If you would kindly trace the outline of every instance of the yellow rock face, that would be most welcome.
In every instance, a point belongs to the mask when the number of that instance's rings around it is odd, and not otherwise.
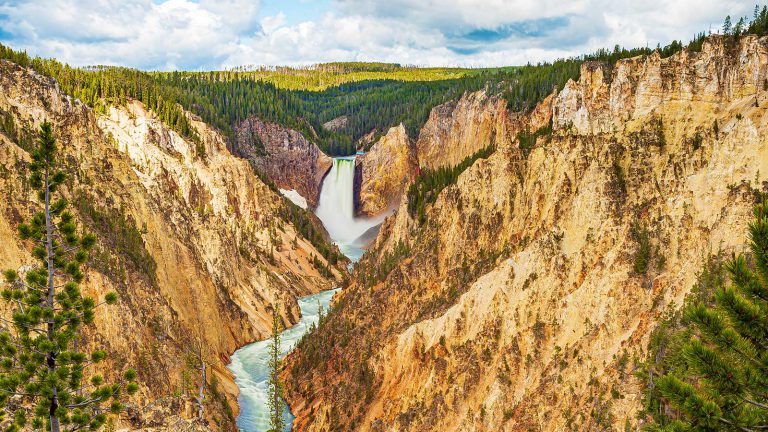
[[[505,102],[497,97],[488,97],[485,92],[479,92],[466,94],[457,101],[448,102],[433,109],[427,122],[420,132],[416,143],[417,155],[420,167],[433,169],[456,166],[465,158],[482,149],[484,145],[494,142],[502,128],[498,127],[507,121],[508,113],[505,108]]]
[[[361,179],[359,199],[358,213],[370,216],[376,215],[392,208],[398,204],[405,190],[413,179],[417,168],[417,163],[414,149],[407,135],[405,128],[402,124],[390,129],[387,134],[379,139],[366,154],[356,159],[356,167]]]
[[[489,431],[637,429],[642,386],[633,375],[634,359],[644,359],[649,334],[667,309],[681,305],[705,259],[714,252],[742,251],[754,196],[768,176],[768,112],[763,84],[768,76],[768,40],[749,37],[730,47],[725,40],[712,36],[699,53],[682,52],[664,60],[655,55],[625,60],[612,67],[586,63],[578,82],[570,82],[525,119],[516,119],[493,104],[463,118],[434,111],[425,130],[488,130],[477,127],[478,119],[507,118],[488,133],[456,134],[457,154],[484,147],[496,136],[497,152],[466,170],[427,211],[427,222],[420,227],[408,214],[406,204],[386,222],[372,250],[357,269],[380,265],[403,242],[410,248],[382,282],[360,273],[338,301],[338,309],[317,337],[344,339],[310,368],[298,362],[292,371],[288,394],[299,431],[322,431],[334,424],[348,431]],[[635,222],[646,228],[652,245],[651,266],[640,275],[632,270],[638,245],[630,233]],[[527,156],[518,148],[515,133],[522,127],[550,123],[555,127]],[[456,161],[430,148],[418,150],[422,167],[432,154],[441,165]]]
[[[182,422],[195,414],[188,399],[183,397],[189,376],[185,360],[191,343],[202,342],[217,383],[219,397],[209,393],[208,415],[214,430],[235,430],[232,414],[237,412],[237,389],[224,365],[235,348],[269,335],[273,304],[282,304],[281,315],[288,324],[299,320],[295,298],[329,288],[336,282],[321,275],[312,265],[311,256],[321,256],[279,213],[284,200],[261,182],[245,160],[230,155],[220,134],[190,116],[202,142],[191,143],[166,127],[137,101],[99,116],[79,102],[61,94],[51,80],[7,62],[0,61],[0,111],[11,116],[21,136],[0,135],[0,194],[10,198],[0,201],[0,263],[1,268],[17,268],[33,262],[29,246],[19,241],[14,228],[29,211],[30,192],[22,171],[29,158],[28,148],[41,121],[51,120],[72,181],[64,191],[84,227],[99,236],[99,246],[83,287],[86,293],[100,297],[112,290],[122,297],[118,306],[99,308],[94,330],[87,335],[87,344],[97,341],[112,355],[104,368],[110,376],[129,366],[138,369],[141,389],[128,416],[118,424],[182,430]],[[126,233],[138,234],[139,242],[127,243]],[[333,271],[340,279],[344,268]]]

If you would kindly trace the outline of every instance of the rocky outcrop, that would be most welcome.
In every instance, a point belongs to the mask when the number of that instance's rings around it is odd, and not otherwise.
[[[378,133],[378,129],[374,129],[369,132],[358,139],[356,143],[356,151],[368,151],[372,145],[376,142],[376,138]]]
[[[341,116],[333,119],[323,124],[323,128],[334,131],[336,131],[344,127],[348,124],[349,118],[345,115]]]
[[[312,208],[317,206],[323,178],[332,166],[332,159],[323,153],[314,143],[309,141],[300,133],[275,123],[265,122],[256,117],[251,117],[235,126],[236,139],[232,146],[233,152],[249,160],[257,170],[261,171],[279,188],[296,191],[307,200]]]
[[[700,53],[682,52],[664,60],[655,55],[619,61],[616,65],[584,64],[579,81],[573,81],[532,115],[517,121],[491,104],[480,118],[506,118],[492,134],[479,135],[478,149],[495,140],[496,152],[474,163],[428,207],[424,225],[410,217],[404,201],[395,217],[388,219],[370,253],[358,264],[353,283],[338,296],[336,310],[308,343],[313,355],[298,350],[289,358],[288,400],[296,417],[293,430],[405,431],[638,430],[643,422],[636,415],[641,406],[642,384],[632,373],[644,355],[650,333],[669,309],[681,305],[709,254],[742,250],[756,187],[765,189],[768,161],[768,95],[762,86],[768,76],[768,39],[745,37],[735,44],[718,37],[707,38]],[[515,131],[551,122],[555,130],[528,152],[519,148]],[[640,270],[634,265],[641,252],[639,236],[651,246],[644,251],[650,265]],[[454,127],[478,130],[474,115]]]
[[[612,70],[594,62],[583,66],[579,82],[570,81],[558,95],[555,104],[553,124],[556,129],[562,129],[576,135],[584,135],[614,132],[632,126],[633,120],[642,120],[656,112],[663,106],[678,106],[690,109],[692,105],[711,108],[699,114],[703,116],[713,116],[718,113],[714,110],[728,108],[722,104],[738,102],[750,97],[755,105],[764,100],[763,92],[765,75],[764,66],[768,60],[765,40],[747,36],[738,41],[713,35],[704,45],[702,52],[685,51],[663,60],[657,52],[648,56],[619,61]]]
[[[6,197],[0,204],[0,268],[18,268],[33,261],[29,247],[18,239],[14,228],[30,210],[31,191],[24,175],[35,133],[44,120],[52,121],[70,179],[63,191],[81,224],[99,237],[82,290],[99,298],[109,291],[117,291],[122,299],[118,306],[99,308],[94,329],[86,335],[85,344],[97,341],[112,355],[103,367],[109,378],[129,364],[138,370],[141,390],[115,425],[119,427],[178,430],[167,422],[184,423],[177,416],[195,416],[186,394],[189,381],[197,382],[186,361],[190,345],[203,344],[210,367],[206,412],[211,430],[235,430],[237,388],[225,366],[232,351],[245,344],[269,335],[273,304],[284,305],[280,312],[286,325],[299,320],[296,297],[315,293],[337,282],[315,268],[312,261],[321,255],[284,216],[286,203],[279,194],[257,178],[247,162],[230,154],[221,135],[190,115],[189,119],[200,138],[198,143],[179,136],[136,101],[99,115],[80,102],[62,94],[52,80],[8,62],[0,61],[0,114],[5,124],[0,134],[0,193]],[[343,267],[333,270],[337,280],[342,277]]]
[[[373,146],[370,151],[356,159],[356,181],[360,182],[356,189],[357,204],[356,211],[360,215],[373,216],[378,215],[397,206],[407,187],[413,179],[418,167],[414,148],[408,137],[404,125],[390,128],[387,134],[381,137]]]
[[[417,157],[421,168],[436,169],[442,167],[452,167],[457,165],[464,159],[480,150],[485,146],[494,143],[498,133],[503,133],[503,125],[507,120],[508,113],[505,101],[496,96],[490,97],[483,91],[471,93],[466,93],[457,101],[452,101],[433,108],[427,122],[420,132],[416,145]]]

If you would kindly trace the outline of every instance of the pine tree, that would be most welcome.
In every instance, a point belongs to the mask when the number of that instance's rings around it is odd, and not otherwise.
[[[285,422],[283,418],[284,404],[282,394],[283,388],[279,376],[281,365],[281,354],[280,350],[282,325],[278,314],[276,311],[273,317],[269,364],[270,373],[269,378],[269,397],[268,402],[270,414],[270,428],[268,432],[282,432],[285,428]]]
[[[750,259],[741,254],[726,264],[726,268],[730,276],[731,286],[718,288],[714,296],[714,305],[709,307],[701,303],[694,304],[685,311],[685,321],[692,335],[679,351],[677,362],[682,364],[657,380],[658,393],[674,410],[672,416],[662,416],[659,422],[663,430],[732,431],[757,431],[768,429],[768,333],[768,199],[754,208],[754,220],[749,226]]]
[[[731,19],[730,15],[727,15],[724,21],[723,28],[722,30],[724,35],[730,35],[732,30],[732,26]]]
[[[738,21],[734,28],[733,32],[736,37],[740,36],[746,24],[745,19],[744,17],[741,17]]]
[[[199,371],[199,379],[197,393],[194,397],[198,412],[198,418],[202,420],[205,416],[205,395],[208,377],[207,367],[211,362],[210,360],[211,354],[204,338],[204,330],[199,326],[188,348],[187,355],[187,367],[192,370]]]
[[[18,226],[19,237],[34,246],[33,253],[40,265],[20,275],[14,270],[5,270],[4,275],[7,283],[1,294],[13,311],[11,319],[0,318],[3,324],[0,332],[0,415],[12,417],[6,431],[14,431],[30,426],[55,432],[62,430],[100,429],[107,418],[107,412],[117,413],[123,408],[120,399],[123,390],[131,394],[137,390],[135,370],[127,370],[124,375],[125,383],[105,384],[102,375],[92,374],[83,382],[91,365],[102,361],[107,355],[102,349],[87,354],[77,350],[76,341],[80,336],[82,326],[92,324],[95,316],[94,309],[102,304],[113,304],[118,300],[115,293],[108,293],[99,305],[92,298],[82,295],[78,286],[84,277],[81,267],[96,239],[92,234],[78,235],[73,215],[67,211],[67,200],[54,197],[67,176],[57,168],[56,143],[50,122],[41,126],[37,147],[32,154],[29,182],[37,191],[42,206],[29,221]]]

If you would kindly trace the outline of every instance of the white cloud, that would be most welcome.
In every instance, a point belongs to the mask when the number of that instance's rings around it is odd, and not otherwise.
[[[449,27],[487,28],[500,26],[511,22],[546,18],[584,12],[588,5],[588,0],[572,0],[568,1],[554,0],[385,0],[337,0],[340,10],[354,14],[407,19],[411,22],[444,28]]]
[[[286,17],[284,13],[281,12],[277,14],[278,15],[265,17],[259,21],[263,32],[267,33],[271,33],[278,28],[284,25],[286,21]]]
[[[455,65],[476,66],[522,64],[589,52],[616,44],[629,47],[669,43],[673,39],[689,39],[695,32],[719,27],[723,16],[751,14],[752,7],[747,0],[578,0],[335,0],[326,11],[302,22],[292,19],[290,4],[286,1],[284,11],[260,16],[260,2],[251,0],[169,0],[158,4],[150,0],[128,2],[116,0],[12,0],[0,5],[0,39],[39,55],[56,57],[72,64],[119,64],[149,69],[206,69],[249,64],[308,64],[328,61],[371,60],[423,65]],[[293,11],[306,6],[303,0],[294,0]]]
[[[30,50],[34,54],[55,57],[72,64],[119,64],[152,69],[195,68],[201,66],[215,66],[235,50],[242,34],[257,29],[258,2],[242,0],[230,0],[223,2],[203,0],[199,3],[189,0],[171,0],[158,4],[148,0],[129,2],[118,0],[42,0],[0,6],[0,24],[5,32],[13,35],[12,46]]]

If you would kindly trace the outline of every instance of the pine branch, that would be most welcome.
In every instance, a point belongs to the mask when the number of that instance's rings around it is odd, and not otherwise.
[[[22,327],[27,331],[35,332],[38,334],[45,334],[45,331],[41,329],[36,327],[32,327],[25,324],[22,324],[7,320],[7,319],[0,317],[0,320],[9,324],[16,326]]]
[[[7,342],[19,348],[32,351],[36,353],[44,356],[50,354],[48,353],[39,351],[31,347],[26,346],[11,341]]]
[[[744,432],[755,432],[755,430],[754,429],[750,429],[740,425],[737,425],[730,421],[719,416],[718,421],[727,424],[740,430]]]
[[[15,299],[14,300],[15,304],[16,303],[23,314],[26,314],[26,312],[22,304],[19,300]]]
[[[763,404],[752,400],[745,397],[742,397],[743,400],[748,403],[759,408],[768,410],[768,405]]]
[[[0,392],[7,394],[11,396],[19,396],[36,398],[42,396],[42,394],[29,393],[23,392],[13,391],[0,388]]]
[[[69,409],[80,408],[103,402],[109,398],[114,397],[119,393],[123,386],[121,383],[118,388],[114,391],[109,394],[108,396],[102,397],[91,398],[79,403],[74,404],[64,405]]]
[[[78,246],[65,246],[64,244],[61,244],[54,246],[54,249],[61,249],[62,247],[66,248],[63,250],[63,253],[67,254],[80,249],[80,247]]]
[[[27,284],[24,282],[18,281],[17,283],[21,285],[24,288],[30,291],[35,291],[42,292],[45,290],[41,288],[37,288]]]

